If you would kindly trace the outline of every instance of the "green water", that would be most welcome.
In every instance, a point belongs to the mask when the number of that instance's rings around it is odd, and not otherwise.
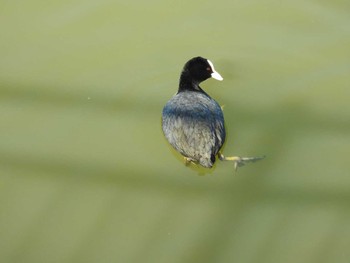
[[[123,1],[2,1],[0,11],[0,99],[0,262],[182,262],[279,262],[349,262],[350,220],[350,102],[350,5],[348,1],[149,1],[130,3]],[[160,116],[163,105],[176,92],[180,70],[187,59],[199,55],[209,58],[224,78],[223,82],[208,80],[201,86],[224,107],[228,136],[224,151],[226,155],[267,155],[265,160],[242,168],[235,174],[231,163],[219,163],[211,170],[184,166],[180,158],[169,146],[163,137],[160,126]]]

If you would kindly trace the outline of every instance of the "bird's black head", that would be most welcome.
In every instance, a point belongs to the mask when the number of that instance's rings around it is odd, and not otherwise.
[[[199,83],[211,77],[221,81],[223,79],[219,73],[215,71],[214,67],[211,61],[202,57],[194,57],[185,64],[180,78],[180,90],[183,89],[197,89]]]

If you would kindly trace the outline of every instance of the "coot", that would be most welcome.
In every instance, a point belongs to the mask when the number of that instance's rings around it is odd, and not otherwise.
[[[225,141],[226,134],[225,129],[223,112],[219,104],[204,91],[199,85],[202,82],[211,77],[217,80],[224,80],[221,76],[215,69],[211,61],[201,57],[194,57],[185,64],[180,77],[178,92],[168,101],[163,109],[162,116],[162,127],[164,135],[171,145],[180,153],[184,156],[186,163],[192,162],[197,163],[206,168],[211,168],[216,160],[216,155],[221,160],[227,160],[234,161],[236,170],[238,166],[243,166],[246,162],[256,161],[263,157],[225,157],[220,151]]]

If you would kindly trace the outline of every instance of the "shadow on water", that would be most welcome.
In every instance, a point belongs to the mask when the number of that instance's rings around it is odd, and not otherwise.
[[[23,86],[13,85],[6,83],[0,83],[1,100],[19,100],[30,103],[40,103],[48,105],[54,105],[58,107],[67,107],[67,106],[76,108],[83,107],[96,108],[100,110],[116,112],[130,111],[136,104],[141,109],[148,108],[152,108],[153,105],[148,100],[144,100],[136,102],[133,99],[126,96],[121,97],[119,96],[104,96],[99,94],[95,94],[80,92],[63,92],[58,88],[47,90],[46,87],[38,86]]]
[[[350,123],[346,120],[336,118],[321,116],[309,112],[302,103],[290,103],[277,108],[257,112],[253,109],[247,108],[241,105],[236,105],[228,113],[225,108],[226,122],[231,118],[235,120],[237,126],[248,124],[254,122],[255,126],[261,128],[261,133],[260,137],[263,138],[257,148],[260,149],[268,149],[268,152],[261,153],[261,155],[267,155],[268,159],[257,163],[264,162],[264,169],[269,170],[265,162],[269,159],[277,161],[288,140],[298,132],[305,130],[308,131],[314,131],[333,132],[347,135],[350,131]],[[102,96],[94,97],[93,103],[86,102],[86,97],[75,93],[70,94],[59,92],[60,88],[53,92],[48,92],[43,88],[19,87],[12,85],[2,85],[0,89],[3,100],[18,100],[36,104],[54,105],[62,109],[67,107],[90,108],[95,108],[100,111],[115,112],[123,112],[130,115],[131,109],[131,102],[115,97]],[[105,173],[106,179],[122,172],[117,169],[104,171],[103,167],[95,167],[90,164],[75,164],[66,159],[66,161],[43,158],[39,160],[29,156],[21,157],[20,153],[16,154],[12,153],[0,152],[2,156],[1,162],[16,167],[26,167],[26,169],[41,169],[52,172],[56,171],[73,174],[77,171],[81,174],[85,173],[93,175],[98,175],[99,179],[104,177],[100,175]],[[133,100],[132,104],[139,105],[138,110],[144,112],[146,108],[151,114],[161,115],[158,111],[163,105],[154,106],[150,100]],[[202,168],[197,165],[189,165],[189,168],[201,175],[209,174],[213,174],[219,161],[218,159],[212,170]],[[169,151],[173,154],[180,164],[183,160],[180,154],[174,151],[170,145],[168,145]],[[226,147],[227,139],[223,149],[227,156],[232,155]],[[130,172],[135,170],[136,166],[129,166]],[[168,144],[164,138],[163,138],[162,143]],[[124,164],[123,169],[129,169]],[[161,125],[158,121],[156,125]],[[86,170],[83,165],[87,165]]]

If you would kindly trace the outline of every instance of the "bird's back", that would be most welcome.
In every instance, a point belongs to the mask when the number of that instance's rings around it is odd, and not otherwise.
[[[196,162],[199,162],[202,166],[211,168],[215,161],[215,157],[225,141],[225,131],[223,114],[221,108],[218,103],[205,93],[197,91],[187,91],[176,94],[165,106],[162,115],[162,127],[165,136],[171,145],[184,156]]]

